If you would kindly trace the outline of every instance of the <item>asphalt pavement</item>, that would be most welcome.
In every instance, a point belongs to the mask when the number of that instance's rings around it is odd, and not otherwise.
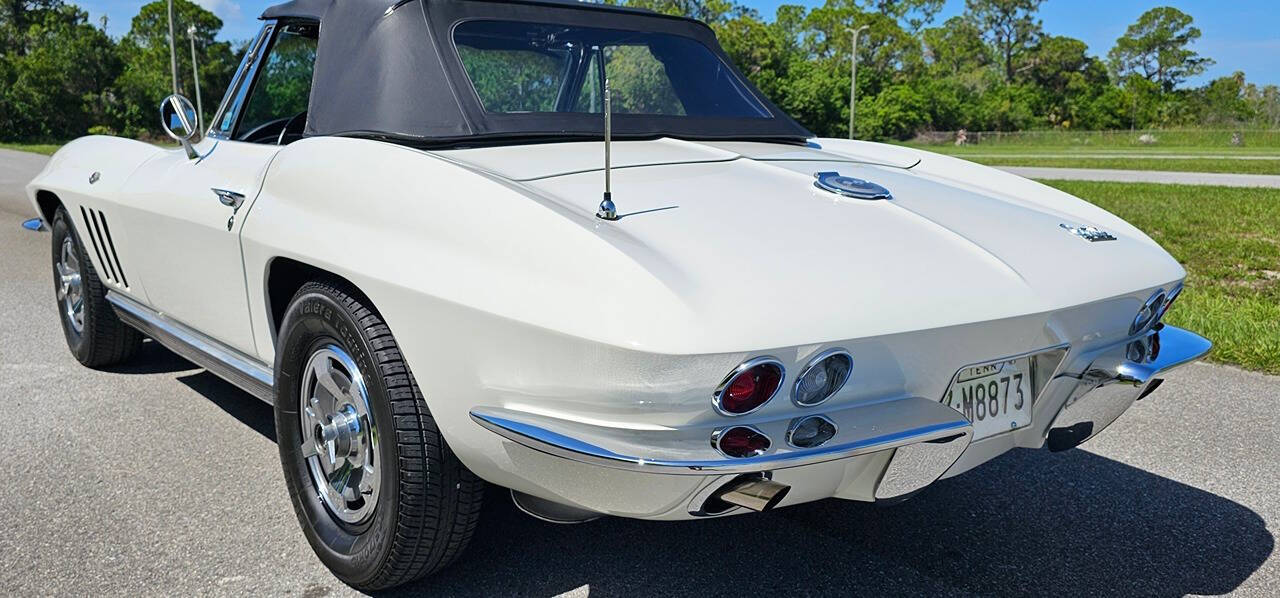
[[[32,153],[9,150],[0,148],[0,212],[36,215],[26,197],[24,189],[26,185],[44,166],[49,160],[48,156]]]
[[[405,595],[491,596],[736,595],[1033,595],[1037,596],[1225,594],[1273,597],[1280,586],[1280,559],[1275,556],[1280,507],[1280,379],[1221,366],[1194,364],[1172,374],[1164,386],[1083,448],[1061,453],[1017,449],[967,474],[937,483],[906,503],[887,508],[833,499],[757,515],[670,524],[609,518],[571,527],[543,523],[518,513],[501,490],[490,488],[478,533],[464,559],[434,578],[404,590]],[[0,594],[9,595],[343,595],[353,593],[325,570],[307,546],[290,507],[278,462],[270,407],[150,342],[131,364],[101,372],[80,367],[65,348],[54,303],[48,233],[27,232],[18,225],[31,212],[24,202],[10,203],[0,191],[0,390],[8,423],[0,426],[1,462]],[[17,169],[0,154],[0,172]]]

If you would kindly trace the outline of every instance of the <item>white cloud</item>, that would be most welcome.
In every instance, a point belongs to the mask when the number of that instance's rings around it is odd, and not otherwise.
[[[239,3],[232,0],[195,0],[197,4],[212,12],[220,18],[227,22],[234,21],[238,21],[244,17]]]

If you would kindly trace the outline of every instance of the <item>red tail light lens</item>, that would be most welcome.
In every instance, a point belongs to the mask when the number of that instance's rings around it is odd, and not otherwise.
[[[784,376],[782,363],[772,357],[755,358],[741,365],[728,375],[718,388],[713,396],[713,404],[717,411],[725,415],[742,415],[758,409],[772,398],[780,386]]]
[[[751,396],[755,394],[758,386],[756,377],[747,375],[739,375],[731,384],[727,391],[727,396],[730,401],[736,403],[747,401]]]
[[[743,426],[735,426],[724,430],[718,430],[713,434],[712,443],[715,448],[725,455],[734,458],[741,458],[757,456],[765,453],[771,447],[771,441],[767,436],[751,427]]]

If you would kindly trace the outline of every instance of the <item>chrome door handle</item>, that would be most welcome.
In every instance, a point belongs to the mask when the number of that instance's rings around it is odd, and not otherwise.
[[[243,203],[245,198],[244,194],[237,192],[224,189],[211,188],[219,200],[222,205],[232,208],[232,214],[228,219],[226,225],[227,231],[232,232],[235,220],[235,217]]]
[[[221,204],[237,211],[243,203],[245,198],[244,194],[224,189],[212,188],[213,193],[217,196]]]

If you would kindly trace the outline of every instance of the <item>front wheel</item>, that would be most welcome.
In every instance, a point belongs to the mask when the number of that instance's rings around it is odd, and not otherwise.
[[[467,545],[477,522],[484,483],[464,467],[445,443],[388,327],[365,300],[345,285],[316,282],[304,285],[293,299],[283,321],[276,364],[276,429],[281,461],[294,508],[307,539],[324,564],[343,582],[363,591],[384,589],[421,578],[450,564]]]
[[[52,265],[56,299],[61,322],[68,348],[81,364],[90,367],[104,367],[123,363],[134,355],[143,342],[141,334],[120,320],[106,298],[107,288],[100,279],[74,228],[69,215],[64,208],[58,207],[52,225]]]

